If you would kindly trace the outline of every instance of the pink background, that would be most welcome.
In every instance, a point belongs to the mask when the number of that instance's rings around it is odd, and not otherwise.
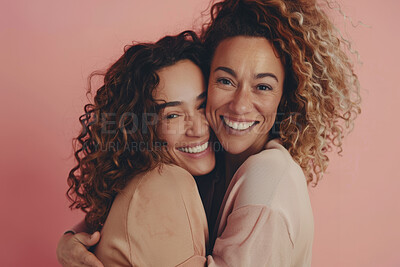
[[[78,119],[85,101],[86,78],[91,71],[105,68],[122,53],[123,46],[134,40],[155,40],[162,35],[190,28],[208,4],[208,0],[140,1],[77,0],[63,1],[40,0],[36,1],[23,0],[3,2],[0,13],[0,65],[1,95],[0,99],[1,139],[0,166],[1,173],[0,198],[2,216],[0,222],[0,266],[57,266],[55,250],[58,239],[62,232],[81,218],[81,213],[70,211],[65,197],[67,172],[73,165],[71,140],[79,129]],[[369,26],[352,27],[348,19],[343,27],[343,17],[336,19],[345,35],[350,36],[361,56],[362,65],[357,66],[362,87],[363,111],[356,123],[355,130],[345,141],[343,158],[333,155],[328,172],[319,186],[310,192],[315,218],[315,236],[312,266],[400,266],[399,246],[400,204],[400,175],[398,171],[400,143],[398,136],[400,129],[398,112],[400,93],[397,82],[400,76],[398,63],[400,42],[398,29],[400,4],[397,0],[374,1],[352,0],[342,1],[342,10],[356,22],[360,20]]]

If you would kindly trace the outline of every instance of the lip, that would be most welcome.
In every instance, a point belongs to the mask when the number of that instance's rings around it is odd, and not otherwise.
[[[186,157],[196,159],[203,158],[207,156],[208,156],[208,154],[212,152],[211,147],[211,143],[208,141],[206,141],[209,142],[208,147],[203,151],[199,153],[189,153],[176,149],[177,151]],[[207,142],[204,142],[200,143],[194,146],[205,144]]]

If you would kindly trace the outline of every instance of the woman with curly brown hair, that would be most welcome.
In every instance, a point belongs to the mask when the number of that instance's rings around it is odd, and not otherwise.
[[[125,52],[107,71],[104,76],[104,84],[96,92],[93,104],[85,105],[85,114],[79,118],[83,128],[77,139],[78,145],[75,155],[78,163],[70,172],[68,180],[70,186],[68,195],[73,202],[71,207],[83,210],[86,214],[85,220],[88,232],[101,231],[102,238],[95,250],[97,257],[106,265],[160,266],[162,264],[173,266],[183,263],[188,266],[205,261],[205,245],[208,238],[207,220],[197,187],[193,177],[208,174],[215,168],[215,155],[210,146],[210,130],[204,114],[206,94],[202,60],[204,53],[198,38],[193,32],[188,31],[175,36],[167,36],[154,43],[142,43],[131,46]]]
[[[227,188],[214,233],[211,239],[212,255],[208,256],[208,266],[310,266],[313,235],[313,217],[307,189],[308,184],[316,185],[326,169],[329,160],[326,153],[336,147],[340,152],[345,129],[351,129],[354,120],[360,111],[359,104],[360,100],[358,79],[354,73],[351,61],[345,52],[347,42],[341,39],[339,34],[320,6],[316,1],[272,0],[226,0],[213,5],[211,9],[211,20],[202,33],[202,39],[208,52],[209,79],[206,115],[211,126],[225,151],[226,183]]]

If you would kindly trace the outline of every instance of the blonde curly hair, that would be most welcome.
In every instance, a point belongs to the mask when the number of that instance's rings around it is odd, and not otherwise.
[[[307,182],[316,185],[322,176],[328,165],[329,159],[326,153],[336,147],[340,154],[342,150],[342,139],[347,130],[351,130],[355,119],[360,112],[360,88],[357,76],[354,72],[352,60],[345,51],[351,50],[350,43],[342,38],[339,31],[335,27],[322,8],[315,0],[226,0],[212,5],[210,21],[203,26],[201,37],[208,51],[208,61],[211,62],[215,50],[220,42],[225,39],[236,36],[247,36],[264,37],[270,41],[285,67],[284,93],[278,109],[278,114],[276,122],[279,127],[279,132],[270,132],[271,138],[279,138],[295,160],[302,168],[306,175]]]

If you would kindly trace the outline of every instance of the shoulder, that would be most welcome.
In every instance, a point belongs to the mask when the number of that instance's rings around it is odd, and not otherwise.
[[[169,222],[182,220],[187,222],[188,210],[201,210],[202,206],[201,200],[193,177],[185,170],[177,166],[169,165],[162,165],[144,174],[131,195],[127,210],[127,217],[130,225],[136,225],[130,229],[145,227],[152,225],[159,228],[159,220],[163,220],[167,218]]]
[[[287,150],[276,140],[273,140],[268,142],[264,150],[248,158],[239,169],[235,175],[241,188],[238,197],[238,202],[240,206],[249,205],[265,205],[270,206],[275,196],[282,188],[281,183],[290,184],[297,180],[305,180],[304,175],[301,169],[294,161]]]
[[[134,195],[152,195],[156,194],[160,196],[163,194],[175,193],[178,191],[185,191],[189,189],[193,190],[197,190],[197,185],[192,175],[184,169],[176,165],[161,164],[153,169],[136,175],[130,180],[122,191],[118,194],[117,198],[121,198],[131,200],[135,199]]]
[[[198,189],[193,177],[185,170],[177,166],[169,165],[163,165],[150,171],[143,176],[131,195],[127,210],[129,222],[139,225],[143,225],[153,224],[158,225],[158,219],[171,218],[170,222],[176,222],[179,220],[188,221],[187,216],[194,211],[200,214],[204,211]]]
[[[183,192],[187,190],[197,190],[197,187],[193,177],[189,172],[179,166],[163,164],[143,175],[140,182],[137,187],[136,191],[141,193],[150,194],[155,193],[159,195],[164,193],[167,194],[172,193],[176,193],[179,191]]]
[[[253,169],[259,169],[266,170],[264,169],[273,170],[277,172],[285,170],[293,161],[288,151],[276,140],[272,140],[267,143],[264,149],[260,152],[256,154],[249,157],[243,164],[246,168]]]
[[[125,229],[132,255],[132,259],[142,259],[142,264],[138,263],[137,265],[141,266],[145,263],[155,263],[154,266],[159,266],[164,265],[171,266],[175,266],[184,261],[199,253],[201,246],[197,242],[204,244],[207,230],[207,223],[200,197],[197,191],[196,183],[190,173],[180,167],[172,165],[160,165],[160,166],[144,174],[136,186],[129,203],[127,210]],[[193,239],[193,235],[199,235],[198,241]]]
[[[252,177],[261,177],[268,176],[268,180],[272,182],[271,180],[275,181],[281,179],[290,175],[295,175],[304,176],[303,171],[293,159],[288,151],[280,144],[278,140],[271,140],[266,144],[265,149],[257,154],[253,155],[246,160],[241,167],[246,172],[247,176]]]
[[[285,177],[288,170],[292,167],[293,161],[290,155],[286,149],[274,140],[268,143],[264,150],[256,154],[249,157],[242,165],[239,169],[237,174],[244,176],[245,180],[249,183],[254,182],[258,185],[264,187],[273,188],[272,185],[279,183],[280,180]]]
[[[179,166],[173,165],[162,164],[151,170],[137,175],[136,175],[126,186],[121,193],[119,193],[116,200],[119,204],[122,200],[128,207],[127,213],[132,209],[135,209],[139,206],[144,208],[151,209],[157,206],[160,208],[165,208],[192,200],[194,195],[197,199],[198,191],[196,183],[192,175],[187,171]]]

